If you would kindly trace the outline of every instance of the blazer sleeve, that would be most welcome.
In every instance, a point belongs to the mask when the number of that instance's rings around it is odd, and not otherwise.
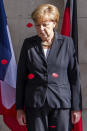
[[[27,53],[26,44],[26,40],[24,40],[24,42],[22,46],[19,58],[17,70],[17,74],[16,85],[16,109],[24,109],[24,105],[25,93],[25,86],[27,78],[27,71],[28,73],[27,64]]]
[[[78,110],[76,111],[81,110],[82,110],[82,100],[81,91],[80,76],[79,68],[76,55],[73,41],[71,37],[68,39],[68,43],[69,55],[69,63],[68,74],[71,90],[71,109],[74,110]]]

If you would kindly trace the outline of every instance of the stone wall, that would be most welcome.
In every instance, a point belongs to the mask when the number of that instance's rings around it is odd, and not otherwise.
[[[8,23],[10,31],[13,44],[13,47],[16,58],[17,63],[18,62],[20,51],[23,41],[26,37],[29,37],[36,34],[36,32],[34,28],[34,26],[31,28],[27,28],[26,26],[29,22],[33,23],[30,16],[32,11],[39,5],[43,3],[50,3],[55,5],[59,8],[60,14],[60,19],[58,32],[60,32],[63,15],[64,9],[64,2],[65,4],[66,0],[37,0],[39,1],[31,0],[4,0],[5,7]],[[87,50],[87,38],[86,36],[87,30],[86,26],[87,22],[87,13],[86,9],[87,5],[87,1],[85,0],[78,0],[77,2],[78,8],[77,6],[78,12],[78,23],[79,41],[79,46],[78,44],[79,50],[79,56],[80,70],[82,90],[83,106],[83,131],[86,131],[87,127],[87,97],[86,99],[87,93]],[[3,122],[3,118],[4,117],[0,116],[0,131],[10,131],[7,127]]]

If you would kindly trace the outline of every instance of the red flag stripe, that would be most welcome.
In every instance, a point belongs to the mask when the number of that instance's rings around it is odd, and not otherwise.
[[[70,36],[71,29],[70,28],[70,8],[66,8],[65,11],[63,21],[61,33],[63,35]],[[66,20],[66,18],[67,18],[67,19]]]

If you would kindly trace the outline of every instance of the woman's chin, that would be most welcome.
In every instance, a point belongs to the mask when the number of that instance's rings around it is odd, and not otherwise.
[[[47,37],[40,36],[43,41],[47,40]]]

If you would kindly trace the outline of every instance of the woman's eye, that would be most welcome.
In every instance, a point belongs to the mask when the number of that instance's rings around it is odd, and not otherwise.
[[[37,26],[36,24],[36,27],[40,27],[39,23]]]
[[[46,26],[46,24],[43,24],[43,26]]]
[[[43,27],[49,27],[49,24],[43,24]]]
[[[50,25],[45,23],[43,24],[42,25],[44,27],[48,27]],[[38,29],[41,25],[39,24],[35,25],[37,27]]]
[[[44,27],[45,25],[45,27],[50,25],[48,24],[43,24]]]

